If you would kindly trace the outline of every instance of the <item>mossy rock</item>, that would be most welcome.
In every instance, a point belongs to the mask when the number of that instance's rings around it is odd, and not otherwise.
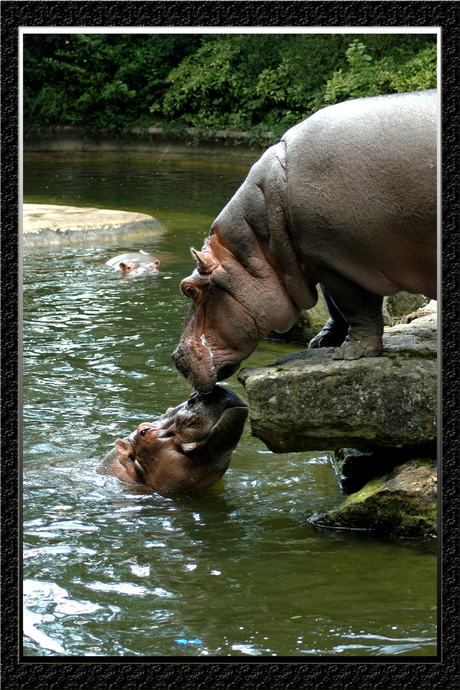
[[[393,295],[385,297],[383,303],[383,311],[384,319],[386,318],[387,325],[392,325],[396,323],[404,317],[412,312],[424,307],[428,304],[429,299],[423,295],[417,294],[412,294],[402,291]]]
[[[437,468],[433,459],[416,459],[399,466],[391,473],[374,479],[366,484],[361,490],[351,495],[335,510],[319,515],[312,516],[309,521],[318,528],[374,531],[400,537],[413,538],[420,538],[437,535]]]
[[[342,489],[349,494],[358,492],[373,478],[390,473],[397,467],[414,458],[423,457],[436,457],[436,443],[410,448],[370,448],[366,449],[344,448],[334,451],[331,457],[332,465]]]

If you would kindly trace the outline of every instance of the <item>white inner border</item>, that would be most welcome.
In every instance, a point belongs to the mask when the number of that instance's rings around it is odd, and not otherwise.
[[[23,36],[29,34],[154,34],[323,34],[433,34],[437,36],[437,63],[438,109],[437,144],[438,148],[437,167],[438,192],[437,197],[437,224],[438,228],[437,241],[437,276],[438,298],[437,325],[438,376],[438,410],[437,414],[438,430],[437,444],[438,454],[438,469],[441,470],[442,447],[441,440],[442,418],[441,392],[442,374],[441,340],[442,326],[442,236],[441,232],[442,222],[442,199],[441,188],[442,180],[441,149],[442,133],[441,129],[442,85],[441,56],[442,46],[442,27],[430,26],[398,27],[304,27],[207,27],[193,27],[189,26],[179,27],[131,27],[127,26],[111,27],[101,27],[35,26],[33,27],[19,27],[19,140],[18,144],[19,159],[18,163],[19,179],[18,191],[19,221],[19,267],[18,274],[19,288],[18,292],[19,326],[19,378],[23,380],[22,366],[23,362],[23,220],[22,208],[23,204]],[[20,463],[22,468],[22,450],[23,428],[22,418],[23,400],[23,389],[22,384],[19,388]],[[438,522],[441,529],[441,491],[438,491]],[[441,475],[438,471],[438,485],[442,490]],[[440,544],[441,530],[439,529],[438,539]],[[20,484],[20,493],[23,489],[21,477]],[[443,605],[438,600],[438,606]]]

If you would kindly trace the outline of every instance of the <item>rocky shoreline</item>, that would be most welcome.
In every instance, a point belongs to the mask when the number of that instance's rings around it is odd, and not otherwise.
[[[115,160],[118,156],[123,160],[144,160],[155,165],[162,163],[183,163],[185,158],[188,163],[195,161],[225,165],[240,165],[249,166],[257,160],[263,151],[263,147],[252,145],[247,132],[212,131],[205,137],[196,142],[198,130],[186,127],[183,132],[174,135],[160,127],[152,126],[144,129],[135,127],[124,133],[123,137],[118,137],[108,132],[98,132],[90,135],[84,128],[65,125],[43,129],[41,139],[28,136],[24,142],[24,153],[27,158],[38,156],[55,155],[95,157],[99,159],[105,156]],[[273,134],[267,131],[266,138],[267,144],[273,140]]]
[[[383,351],[378,358],[343,361],[332,360],[333,348],[306,350],[279,358],[267,367],[242,369],[237,378],[245,387],[249,402],[252,434],[262,440],[273,452],[312,451],[327,450],[332,452],[334,468],[343,490],[351,494],[335,512],[309,518],[316,527],[335,529],[364,529],[411,537],[436,535],[437,493],[436,454],[437,450],[437,317],[436,302],[406,317],[405,322],[385,329]]]

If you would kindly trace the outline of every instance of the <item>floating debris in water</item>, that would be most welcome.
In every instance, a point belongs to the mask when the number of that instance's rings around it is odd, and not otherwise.
[[[179,639],[175,639],[175,642],[180,645],[185,645],[189,644],[190,645],[194,645],[201,644],[203,640],[199,639],[195,639],[189,640],[185,638],[177,638]]]

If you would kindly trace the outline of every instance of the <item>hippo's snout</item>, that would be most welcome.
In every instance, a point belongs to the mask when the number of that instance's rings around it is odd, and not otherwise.
[[[209,393],[213,388],[217,380],[213,367],[207,366],[202,362],[198,361],[193,370],[187,357],[179,345],[173,353],[172,358],[173,363],[176,368],[193,387],[193,388],[201,393]]]
[[[172,354],[172,359],[173,363],[176,368],[183,376],[187,377],[187,370],[189,369],[184,356],[180,348],[181,347],[177,347]]]
[[[172,355],[172,360],[175,367],[180,373],[185,378],[192,383],[193,373],[191,368],[180,346],[178,346],[175,350]]]

